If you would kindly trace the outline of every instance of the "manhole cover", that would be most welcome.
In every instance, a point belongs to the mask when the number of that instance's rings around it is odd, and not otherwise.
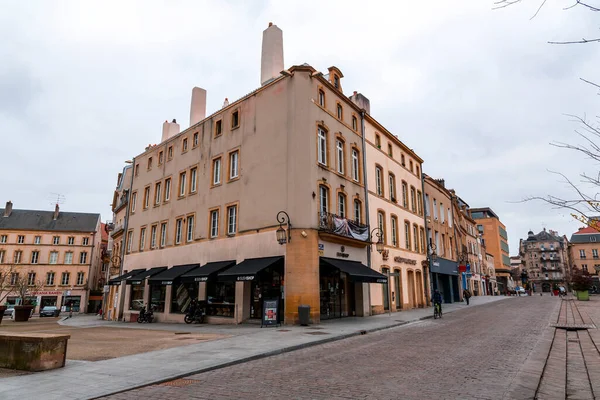
[[[305,332],[305,334],[314,335],[328,335],[329,333],[317,331],[318,332]]]
[[[163,386],[182,387],[186,386],[199,382],[198,380],[190,379],[177,379],[175,380],[166,382],[156,385],[159,386]]]

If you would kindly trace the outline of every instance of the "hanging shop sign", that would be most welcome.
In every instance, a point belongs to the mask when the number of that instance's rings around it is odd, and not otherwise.
[[[348,258],[349,256],[349,254],[347,253],[345,253],[345,246],[341,246],[340,251],[336,253],[337,257]]]
[[[278,297],[273,299],[263,299],[263,312],[261,324],[261,328],[264,326],[279,326],[279,318],[278,311],[279,301]]]

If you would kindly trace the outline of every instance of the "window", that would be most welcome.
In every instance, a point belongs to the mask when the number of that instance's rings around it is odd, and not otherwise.
[[[186,238],[187,242],[192,242],[194,238],[194,216],[188,216],[187,219],[187,236]]]
[[[131,251],[133,236],[133,232],[131,231],[129,231],[127,235],[127,253],[129,254]]]
[[[408,208],[408,188],[407,183],[403,181],[402,184],[402,204],[404,208]]]
[[[86,246],[89,245],[89,238],[86,237],[82,239],[82,245]]]
[[[160,247],[165,247],[166,243],[167,229],[167,223],[162,223],[161,226],[161,232]]]
[[[440,211],[440,219],[443,224],[445,221],[445,210],[442,202],[440,201],[439,205]],[[473,228],[472,231],[474,231]],[[474,232],[473,233],[474,235]]]
[[[49,263],[52,264],[57,264],[58,260],[58,253],[59,252],[54,251],[50,252]]]
[[[320,127],[318,129],[318,162],[324,165],[327,165],[327,150],[326,133],[324,129]]]
[[[88,253],[86,252],[81,252],[80,255],[80,264],[86,264],[87,262],[87,257]],[[133,232],[130,232],[131,236],[133,235]],[[129,250],[130,252],[130,247]]]
[[[14,273],[11,273],[10,281],[10,285],[13,286],[17,285],[17,283],[19,279],[19,273],[18,273],[12,272]]]
[[[413,237],[412,235],[413,241],[414,251],[417,252],[419,252],[418,230],[418,226],[417,225],[413,225]]]
[[[0,250],[0,264],[3,264],[4,262],[5,250]]]
[[[404,168],[406,166],[405,159],[405,158],[404,154],[401,154],[401,164]]]
[[[397,232],[397,227],[398,223],[397,218],[398,217],[392,216],[391,221],[391,236],[392,244],[394,247],[398,247]]]
[[[147,168],[148,170],[152,169],[153,159],[152,157],[149,157],[147,163]]]
[[[186,138],[184,138],[182,142],[182,152],[186,152],[188,149],[188,139]]]
[[[139,164],[136,164],[135,167],[134,171],[134,175],[137,176],[139,175]]]
[[[409,250],[411,249],[410,224],[408,221],[405,221],[404,225],[405,229],[405,249]]]
[[[377,133],[375,136],[375,144],[377,148],[381,149],[381,139],[379,135]]]
[[[451,227],[453,226],[452,221],[451,209],[449,208],[447,209],[448,213],[448,226]],[[479,231],[482,232],[483,232],[483,228],[482,230]]]
[[[382,196],[383,196],[383,190],[382,181],[383,173],[381,168],[377,166],[376,167],[376,189],[377,195]]]
[[[34,272],[29,272],[28,277],[28,285],[30,286],[34,286],[35,284],[36,273]]]
[[[154,311],[160,312],[164,312],[165,308],[166,298],[166,291],[167,285],[150,285],[150,302],[156,307]]]
[[[182,239],[182,228],[183,220],[181,219],[177,219],[176,224],[175,244],[180,244]]]
[[[389,288],[387,281],[386,283],[382,284],[382,299],[383,303],[384,311],[388,311],[390,309]],[[389,276],[389,268],[382,268],[381,273],[386,276]]]
[[[344,119],[343,118],[343,109],[341,105],[339,104],[337,104],[337,118],[340,120]]]
[[[327,213],[328,211],[328,193],[329,191],[327,187],[323,185],[322,184],[319,188],[320,211],[322,213]]]
[[[338,215],[342,218],[346,218],[346,197],[343,193],[339,193],[338,196]]]
[[[39,260],[39,251],[32,251],[31,256],[31,264],[37,264]]]
[[[325,94],[323,90],[319,90],[318,94],[318,98],[319,104],[321,107],[325,107]]]
[[[389,157],[393,157],[393,148],[391,144],[389,142],[388,145],[388,155]]]
[[[412,173],[413,171],[413,161],[411,160],[409,161],[409,165],[410,167],[409,168]]]
[[[239,125],[240,121],[239,114],[239,110],[237,110],[232,113],[231,123],[231,127],[233,128],[237,128]]]
[[[220,157],[213,160],[213,167],[212,165],[213,171],[213,185],[219,185],[221,182],[221,159]]]
[[[195,134],[194,132],[193,139],[193,147],[197,147],[198,145],[199,138],[199,134],[197,131]]]
[[[580,258],[586,258],[585,250],[584,249],[580,249],[582,250],[579,250],[580,256]]]
[[[358,127],[357,124],[357,120],[356,116],[352,116],[352,129],[355,131],[357,131]]]
[[[339,86],[340,81],[339,77],[336,75],[334,75],[334,87],[337,89],[339,89],[340,85]]]
[[[389,176],[389,188],[390,200],[393,202],[397,202],[395,188],[395,177],[394,175],[390,173]]]
[[[68,237],[68,245],[74,245],[74,237]]]
[[[227,231],[228,235],[234,235],[237,231],[237,206],[234,205],[227,208],[228,223],[228,227]]]
[[[139,248],[140,251],[143,251],[145,246],[146,227],[142,227],[140,231]],[[153,248],[153,246],[151,243],[151,248]]]
[[[61,278],[61,284],[64,285],[69,285],[70,277],[70,273],[68,272],[63,272]]]
[[[46,285],[54,285],[55,272],[48,272],[47,274]]]
[[[156,241],[157,229],[157,225],[152,225],[151,228],[151,242],[150,247],[151,249],[155,249],[156,247]],[[146,228],[142,228],[142,233],[145,235]],[[140,251],[143,247],[143,240],[140,249]]]
[[[220,136],[222,133],[222,120],[217,120],[215,124],[215,137]]]
[[[131,212],[135,212],[137,196],[137,192],[134,192],[132,195]]]
[[[144,190],[144,209],[147,209],[149,206],[150,188],[151,187],[146,187]]]
[[[164,152],[162,151],[159,152],[158,161],[158,165],[161,165],[164,161]]]
[[[166,202],[170,200],[171,182],[171,178],[167,178],[165,181],[164,197],[164,201]]]
[[[587,272],[588,272],[588,268],[587,264],[582,264],[582,271]],[[548,275],[549,274],[546,274],[546,278]]]
[[[1,235],[0,238],[0,243],[6,243],[7,241],[7,235]]]
[[[238,166],[239,152],[235,151],[229,154],[229,179],[231,180],[237,178],[239,175]]]
[[[60,241],[60,237],[58,236],[54,236],[53,239],[53,244],[55,245],[59,245]]]
[[[179,195],[180,197],[185,195],[186,189],[186,173],[185,171],[179,174]]]
[[[84,276],[85,276],[84,272],[78,272],[77,275],[77,285],[83,285],[84,283]]]
[[[23,235],[18,235],[17,243],[19,244],[23,244],[25,240],[25,236]]]
[[[381,235],[381,239],[385,244],[385,216],[383,212],[379,211],[378,211],[377,215],[378,219],[377,220],[379,230],[380,228]]]
[[[344,174],[344,143],[340,140],[336,140],[336,145],[337,165],[337,172],[341,174]]]
[[[66,252],[65,255],[65,264],[72,264],[73,260],[73,252]]]
[[[35,236],[34,240],[34,244],[40,244],[41,242],[41,236]]]
[[[434,219],[437,220],[438,218],[438,216],[437,201],[434,197],[433,202],[433,209]]]
[[[425,244],[425,232],[423,228],[420,228],[420,234],[421,252],[424,253],[425,253],[426,249]]]
[[[190,193],[195,193],[197,190],[197,168],[195,167],[190,170]]]
[[[352,179],[357,182],[359,182],[359,157],[358,152],[356,149],[352,149]]]
[[[211,238],[214,238],[218,236],[219,232],[219,210],[213,210],[211,211],[210,226],[210,234]]]
[[[358,223],[361,223],[361,204],[360,200],[356,199],[354,201],[354,221]]]
[[[415,188],[411,186],[410,192],[411,196],[411,209],[415,214],[417,210],[416,205],[416,192]]]
[[[159,182],[155,184],[155,199],[154,203],[155,205],[159,205],[161,201],[161,183]]]
[[[417,209],[418,215],[423,215],[423,209],[422,207],[423,199],[421,191],[417,191]]]
[[[417,177],[420,177],[420,170],[419,166],[416,166],[416,173]]]
[[[167,155],[168,160],[171,160],[173,157],[173,146],[169,146],[168,148]]]

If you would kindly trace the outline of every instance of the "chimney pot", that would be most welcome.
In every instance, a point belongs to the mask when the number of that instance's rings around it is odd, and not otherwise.
[[[358,92],[356,91],[354,91],[353,94],[354,95],[356,96]]]
[[[274,24],[272,22],[269,22],[268,27],[270,27]]]
[[[175,118],[174,120],[173,118],[172,123],[177,123]]]
[[[269,22],[269,27],[263,31],[261,59],[261,86],[272,80],[280,76],[281,71],[285,69],[284,64],[283,39],[283,33],[281,29]]]
[[[57,220],[57,219],[59,215],[59,207],[58,202],[55,206],[55,210],[53,216],[53,220]]]
[[[223,108],[229,105],[229,101],[228,98],[225,98],[222,108]]]
[[[12,212],[13,204],[10,200],[6,202],[6,204],[3,216],[5,217],[9,217]]]
[[[190,109],[190,127],[201,121],[206,117],[206,102],[207,94],[206,90],[195,86],[192,90],[191,104]]]

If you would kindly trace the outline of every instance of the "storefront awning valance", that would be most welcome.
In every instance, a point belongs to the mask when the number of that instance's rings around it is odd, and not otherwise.
[[[257,273],[284,259],[283,255],[282,256],[266,257],[262,258],[246,259],[240,263],[218,274],[218,279],[222,281],[251,281],[255,279]]]
[[[356,282],[379,283],[388,283],[388,277],[372,269],[357,261],[344,260],[322,257],[320,257],[320,261],[343,272],[347,273],[352,281]]]
[[[431,267],[431,273],[437,273],[451,275],[458,275],[458,266],[457,262],[438,257],[435,261],[432,262]]]
[[[197,268],[200,264],[189,264],[183,265],[175,266],[149,278],[148,277],[149,284],[172,285],[174,280],[178,279],[182,275],[191,270]]]
[[[211,262],[206,264],[202,266],[191,270],[182,275],[180,278],[183,282],[205,282],[211,279],[216,278],[217,273],[224,271],[224,270],[233,266],[237,263],[233,260],[228,261]]]
[[[108,285],[120,285],[122,281],[127,279],[141,272],[145,271],[145,269],[135,269],[115,278],[109,280]]]
[[[136,285],[143,284],[145,279],[149,277],[153,276],[167,269],[166,265],[163,267],[155,267],[147,270],[143,270],[138,274],[132,276],[126,280],[126,284],[131,284]]]

